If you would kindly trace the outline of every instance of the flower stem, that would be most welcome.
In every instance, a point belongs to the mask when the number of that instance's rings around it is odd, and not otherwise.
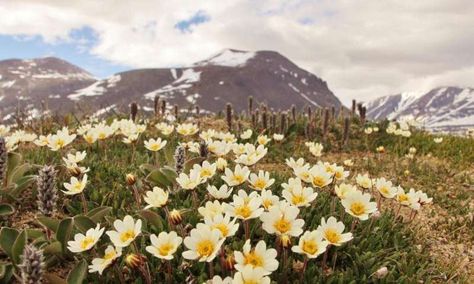
[[[211,280],[214,276],[214,270],[212,262],[208,262],[209,273],[209,277]]]
[[[84,192],[81,192],[80,196],[81,198],[84,214],[87,214],[88,212],[88,208],[87,203]]]
[[[250,239],[250,235],[249,220],[245,220],[243,221],[244,223],[245,238],[246,240]]]

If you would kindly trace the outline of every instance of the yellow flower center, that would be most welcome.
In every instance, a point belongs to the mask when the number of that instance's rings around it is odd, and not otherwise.
[[[351,204],[351,208],[350,209],[353,214],[357,216],[361,215],[365,213],[366,209],[364,204],[360,202],[355,202]]]
[[[65,145],[65,141],[63,139],[59,139],[56,141],[56,145],[60,148],[61,148]]]
[[[274,223],[274,228],[278,231],[283,234],[289,231],[291,227],[291,223],[283,218],[280,218],[279,220]]]
[[[319,176],[315,176],[314,178],[313,176],[313,185],[320,187],[323,187],[325,184],[325,179],[323,177]]]
[[[158,144],[152,144],[154,145],[150,145],[152,146],[150,147],[152,151],[156,151],[160,150],[160,145]]]
[[[197,253],[201,256],[200,257],[206,256],[206,257],[211,255],[213,253],[214,249],[214,245],[212,241],[208,240],[202,240],[197,244],[196,249]]]
[[[293,195],[292,198],[292,202],[294,205],[298,205],[303,203],[307,200],[306,199],[303,195]]]
[[[233,177],[233,181],[238,184],[240,184],[244,182],[244,177],[242,175],[238,174],[239,175],[234,175]]]
[[[330,243],[335,244],[339,243],[340,239],[341,241],[341,236],[338,232],[333,229],[327,229],[325,232],[325,237]]]
[[[236,208],[235,210],[235,214],[244,218],[246,218],[250,217],[251,213],[252,213],[251,210],[248,205],[243,205],[241,206]]]
[[[259,255],[258,255],[253,251],[244,256],[244,264],[247,265],[249,264],[253,266],[254,267],[262,267],[264,262],[262,257]]]
[[[120,239],[122,242],[126,242],[130,240],[130,239],[134,239],[135,237],[135,232],[132,230],[128,230],[124,232],[120,235]]]
[[[204,169],[201,169],[200,176],[203,177],[208,177],[212,176],[212,174],[210,170],[206,168],[202,168]]]
[[[85,237],[80,243],[80,247],[83,249],[87,249],[90,245],[94,243],[94,239],[90,237]]]
[[[222,234],[224,238],[225,237],[228,236],[229,232],[228,226],[227,225],[223,223],[218,223],[220,224],[214,224],[212,227],[219,230]]]
[[[269,209],[273,204],[274,203],[270,200],[272,199],[266,199],[264,200],[263,201],[263,206],[265,209]]]
[[[381,187],[380,190],[381,193],[387,195],[389,194],[389,189],[388,188],[384,186],[385,187]]]
[[[399,194],[398,200],[399,198],[399,202],[404,202],[408,201],[408,196],[405,194],[401,194],[400,196]]]
[[[169,243],[164,243],[166,244],[162,244],[161,246],[157,248],[158,254],[162,256],[166,256],[170,254],[170,251],[172,251],[174,247],[173,244]]]
[[[315,241],[313,240],[306,240],[308,241],[304,241],[302,246],[302,250],[307,253],[311,255],[315,254],[317,252],[318,248],[318,247]]]
[[[267,184],[265,180],[263,179],[257,179],[254,184],[254,186],[256,189],[260,189],[261,190],[265,189]]]
[[[343,173],[339,171],[335,172],[335,175],[336,179],[341,179],[343,175]]]
[[[115,251],[111,251],[111,252],[106,253],[103,258],[105,260],[111,260],[111,259],[115,258],[116,254]]]
[[[74,190],[77,191],[81,191],[82,187],[82,183],[80,182],[76,183],[73,185]]]

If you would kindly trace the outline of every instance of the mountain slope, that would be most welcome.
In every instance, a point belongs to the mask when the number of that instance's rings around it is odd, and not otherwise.
[[[182,109],[196,104],[204,111],[216,112],[224,109],[226,103],[230,102],[238,112],[247,108],[247,96],[253,96],[257,102],[265,102],[270,108],[279,109],[287,109],[294,103],[298,108],[307,105],[326,107],[333,106],[339,107],[341,103],[328,88],[325,82],[309,72],[301,69],[286,58],[276,52],[270,51],[249,52],[227,49],[220,53],[207,59],[183,68],[133,70],[117,74],[105,80],[101,80],[86,88],[76,91],[68,96],[71,100],[81,101],[82,97],[87,97],[87,103],[105,108],[114,107],[124,109],[131,101],[135,101],[146,110],[151,110],[155,96],[159,95],[166,99],[171,105],[178,104]]]
[[[10,119],[18,107],[27,116],[35,116],[39,115],[42,101],[48,103],[52,109],[63,107],[72,107],[73,103],[66,99],[64,95],[89,85],[96,80],[90,73],[61,59],[53,57],[48,57],[29,60],[25,60],[13,59],[0,61],[0,110],[2,114],[0,118],[6,120]]]
[[[392,119],[416,118],[425,127],[432,130],[460,130],[474,126],[474,88],[447,87],[438,87],[426,93],[404,93],[390,96],[382,97],[366,103],[368,117],[374,119],[381,119],[385,118]]]

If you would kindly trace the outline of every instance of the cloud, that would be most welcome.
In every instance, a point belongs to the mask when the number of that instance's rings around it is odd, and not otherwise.
[[[326,80],[333,91],[347,104],[351,99],[365,100],[378,96],[409,90],[418,90],[444,85],[472,85],[474,58],[474,18],[472,14],[474,1],[466,0],[383,1],[373,0],[308,0],[286,1],[273,0],[199,1],[151,1],[137,0],[131,5],[125,1],[102,0],[99,6],[96,1],[17,0],[0,2],[0,34],[31,37],[39,34],[47,42],[75,40],[71,31],[87,28],[94,31],[94,44],[85,44],[91,54],[114,63],[136,67],[157,67],[186,65],[202,59],[228,47],[247,50],[276,50],[301,66]]]

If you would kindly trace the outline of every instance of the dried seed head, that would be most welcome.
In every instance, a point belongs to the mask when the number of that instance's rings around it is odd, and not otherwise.
[[[51,216],[55,211],[58,198],[56,183],[56,175],[57,173],[53,166],[45,166],[38,172],[37,183],[37,189],[38,193],[37,196],[37,200],[38,208],[41,213],[46,216]]]
[[[209,151],[206,143],[203,139],[202,141],[200,141],[199,147],[199,151],[200,157],[205,158],[207,158],[209,153]]]
[[[350,124],[350,120],[347,116],[344,120],[344,124],[343,137],[343,145],[346,145],[348,141],[349,137]]]
[[[136,102],[132,102],[130,106],[130,112],[131,110],[130,116],[132,121],[135,121],[137,116],[138,110],[138,106]]]
[[[184,167],[185,159],[185,148],[182,146],[178,146],[175,151],[175,156],[174,154],[175,162],[175,169],[177,174],[179,175],[182,171]]]
[[[248,113],[249,115],[253,113],[253,96],[249,96],[248,99]]]
[[[173,109],[174,115],[177,121],[179,120],[179,106],[176,104],[175,104]]]
[[[233,112],[232,105],[229,103],[227,103],[226,108],[226,120],[228,128],[228,131],[231,131],[232,129],[232,123],[233,117],[232,119]]]
[[[167,106],[166,100],[163,99],[161,102],[161,115],[164,116],[166,112],[166,104]]]
[[[158,95],[156,95],[154,99],[154,108],[155,116],[157,117],[159,116],[160,108],[160,96]]]
[[[21,271],[22,283],[33,284],[37,284],[42,283],[42,279],[44,266],[44,261],[43,254],[42,250],[38,250],[35,246],[31,245],[26,245],[23,251],[22,258],[21,256],[22,262],[20,266],[19,266]]]
[[[291,111],[292,119],[293,123],[296,123],[296,106],[293,104],[291,107]]]
[[[3,185],[6,173],[7,160],[8,154],[6,146],[6,142],[4,138],[5,137],[0,137],[0,185]]]
[[[200,113],[200,109],[199,105],[195,105],[195,111],[196,115],[198,115],[199,117]]]

